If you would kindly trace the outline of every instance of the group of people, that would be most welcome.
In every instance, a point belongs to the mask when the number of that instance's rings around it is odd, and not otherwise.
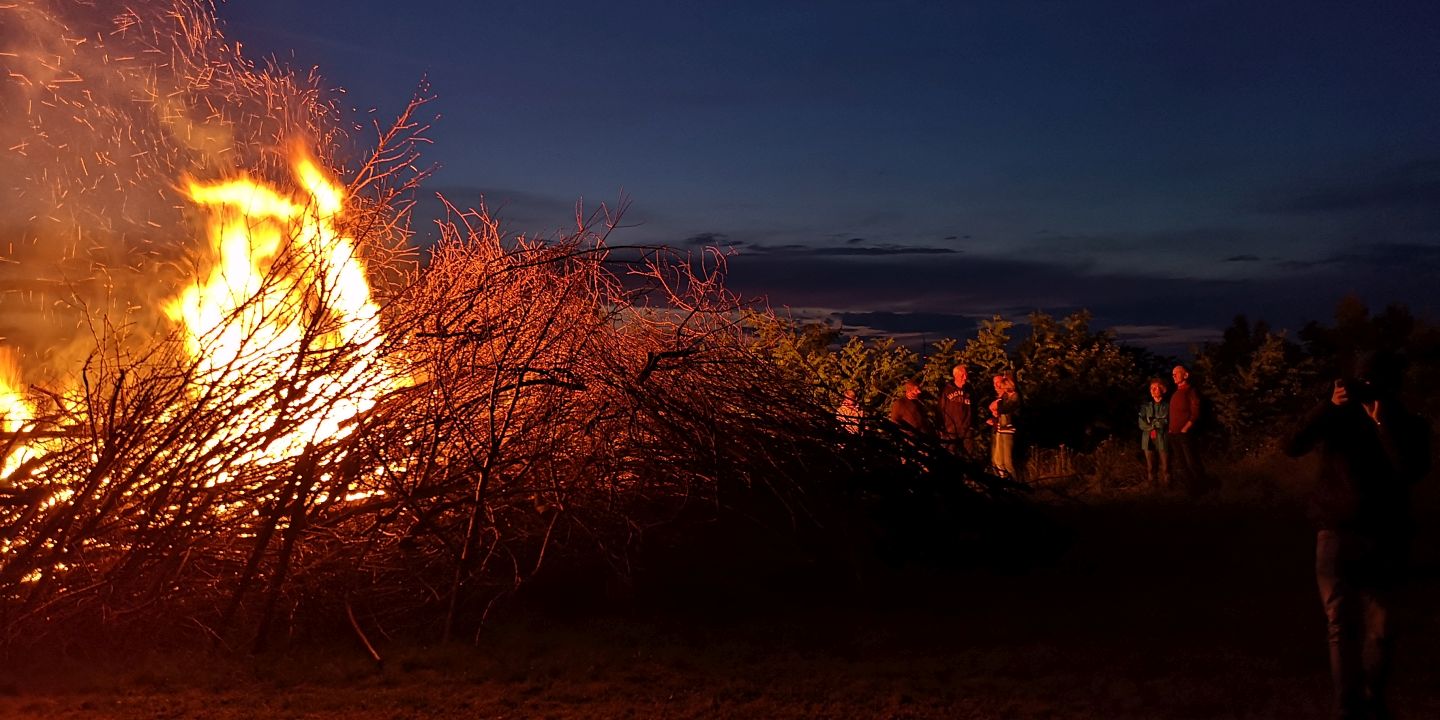
[[[1315,568],[1317,584],[1327,623],[1336,718],[1391,718],[1385,695],[1393,656],[1390,609],[1405,575],[1407,553],[1415,530],[1409,507],[1410,487],[1430,471],[1432,430],[1427,419],[1408,410],[1400,399],[1404,360],[1394,353],[1379,352],[1362,359],[1351,378],[1335,381],[1330,393],[1300,423],[1284,444],[1285,453],[1297,457],[1316,451],[1320,456],[1315,483],[1310,493],[1310,515],[1316,527]],[[1180,472],[1191,494],[1205,494],[1215,489],[1206,473],[1194,437],[1201,404],[1185,366],[1172,369],[1173,391],[1159,377],[1148,382],[1148,397],[1137,414],[1148,477],[1158,487],[1171,488],[1172,469]],[[979,414],[993,433],[991,463],[999,474],[1017,475],[1013,454],[1020,399],[1013,374],[999,374],[993,378],[995,393],[984,413],[976,413],[968,390],[966,367],[957,364],[939,399],[939,437],[953,453],[975,455]],[[891,408],[890,419],[908,433],[932,434],[930,418],[920,403],[921,385],[911,379]],[[858,433],[862,414],[853,392],[848,392],[839,412],[841,423]]]
[[[972,457],[978,454],[978,431],[980,426],[968,386],[968,370],[962,363],[952,368],[950,380],[941,391],[938,410],[939,424],[937,433],[930,414],[921,402],[922,388],[919,380],[912,378],[905,380],[901,393],[892,403],[888,419],[904,432],[920,436],[937,435],[947,449],[959,456]],[[984,424],[993,434],[990,458],[992,468],[997,475],[1018,479],[1019,471],[1014,460],[1016,424],[1020,407],[1020,398],[1015,377],[1011,372],[996,374],[992,379],[994,397],[986,406]],[[860,431],[863,412],[853,390],[846,390],[836,416],[843,427],[852,432]]]
[[[936,435],[952,453],[970,458],[979,454],[977,414],[991,434],[990,463],[996,475],[1019,479],[1021,474],[1014,460],[1018,418],[1021,405],[1015,374],[1006,371],[992,376],[993,396],[982,412],[977,413],[968,388],[968,369],[961,363],[952,368],[951,379],[940,392],[938,407],[939,425],[937,429],[921,401],[922,389],[919,379],[905,379],[901,393],[892,403],[888,419],[906,433],[924,436]],[[1192,434],[1200,411],[1200,398],[1189,382],[1189,371],[1178,364],[1171,373],[1176,386],[1173,392],[1161,378],[1154,378],[1148,385],[1150,400],[1141,406],[1138,418],[1148,480],[1158,489],[1171,489],[1172,466],[1182,475],[1189,491],[1199,496],[1212,488]],[[852,433],[860,430],[863,412],[853,390],[846,390],[836,415],[841,425]]]
[[[1284,451],[1293,458],[1315,452],[1321,457],[1309,496],[1309,516],[1316,530],[1315,579],[1326,618],[1335,717],[1344,720],[1393,718],[1386,697],[1394,654],[1391,614],[1395,596],[1406,576],[1407,557],[1415,530],[1409,499],[1411,487],[1430,471],[1432,428],[1425,418],[1407,409],[1400,397],[1406,362],[1397,353],[1379,350],[1360,359],[1351,377],[1334,381],[1329,394],[1304,416],[1284,441]],[[1170,464],[1185,472],[1191,493],[1209,492],[1213,487],[1204,470],[1192,435],[1200,404],[1183,365],[1173,369],[1175,389],[1166,402],[1166,384],[1158,378],[1149,383],[1150,398],[1139,410],[1139,425],[1148,475],[1168,487]]]
[[[1189,381],[1190,374],[1184,366],[1178,365],[1171,370],[1175,386],[1172,394],[1162,378],[1154,378],[1148,383],[1149,399],[1140,406],[1138,419],[1147,477],[1152,487],[1163,490],[1173,489],[1171,469],[1172,464],[1183,478],[1186,489],[1193,495],[1201,495],[1213,490],[1213,485],[1206,474],[1194,432],[1200,412],[1200,397]]]

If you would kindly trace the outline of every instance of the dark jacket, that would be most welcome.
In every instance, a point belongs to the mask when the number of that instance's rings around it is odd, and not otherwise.
[[[973,411],[970,396],[964,388],[958,387],[952,383],[947,384],[941,394],[940,401],[940,408],[942,423],[942,436],[949,440],[961,440],[971,436],[973,425]]]
[[[894,401],[891,409],[890,420],[905,429],[919,433],[930,433],[930,424],[926,419],[918,400],[911,400],[902,396]]]
[[[1310,517],[1321,530],[1353,530],[1377,535],[1403,531],[1409,527],[1409,496],[1411,486],[1430,470],[1430,425],[1424,418],[1408,412],[1397,402],[1382,402],[1379,423],[1372,421],[1358,401],[1338,406],[1327,400],[1312,410],[1287,440],[1284,451],[1294,458],[1318,448],[1320,455],[1316,481],[1310,497]]]
[[[998,415],[995,419],[995,432],[1005,434],[1015,434],[1021,405],[1020,397],[1017,392],[999,397],[997,407]]]

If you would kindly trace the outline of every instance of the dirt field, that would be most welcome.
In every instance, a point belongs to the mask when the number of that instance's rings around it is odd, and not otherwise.
[[[1098,503],[1057,512],[1075,538],[1060,561],[1022,571],[938,571],[904,567],[859,591],[836,585],[809,588],[803,578],[731,585],[702,572],[674,587],[642,587],[630,603],[592,611],[559,613],[538,609],[489,627],[480,647],[383,648],[387,662],[379,669],[355,647],[342,646],[242,661],[173,654],[118,664],[75,663],[39,669],[14,656],[0,692],[0,717],[11,718],[530,718],[1324,718],[1328,686],[1321,613],[1312,587],[1310,533],[1293,509],[1169,502]],[[1432,527],[1421,538],[1416,579],[1405,597],[1395,698],[1404,718],[1440,718],[1440,553]]]

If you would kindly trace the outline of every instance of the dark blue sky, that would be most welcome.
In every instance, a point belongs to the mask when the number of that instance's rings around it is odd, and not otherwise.
[[[298,69],[313,66],[359,111],[395,112],[425,76],[438,97],[429,160],[442,164],[430,187],[468,205],[483,194],[511,231],[547,234],[572,223],[575,201],[614,201],[623,190],[634,202],[621,242],[734,246],[730,285],[782,306],[842,313],[851,324],[934,335],[966,333],[979,315],[1088,307],[1127,337],[1170,348],[1207,335],[1241,311],[1285,326],[1327,316],[1341,294],[1357,291],[1375,307],[1396,299],[1433,313],[1440,248],[1440,13],[1432,3],[1218,2],[658,2],[247,0],[219,5],[230,36],[256,57],[274,54]]]

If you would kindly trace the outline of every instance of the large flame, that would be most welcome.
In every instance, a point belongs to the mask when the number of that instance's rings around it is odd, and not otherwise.
[[[0,478],[7,477],[41,450],[40,445],[19,435],[29,429],[36,415],[36,408],[20,390],[20,372],[13,353],[4,348],[0,348],[0,451],[3,455],[3,460],[0,464]]]
[[[188,350],[197,364],[197,391],[219,386],[233,389],[234,403],[274,414],[284,411],[306,419],[297,429],[270,443],[262,455],[272,459],[295,455],[309,443],[348,435],[348,421],[373,406],[381,392],[403,381],[374,357],[383,339],[378,305],[374,304],[354,239],[337,230],[346,195],[307,153],[296,151],[292,164],[298,193],[288,193],[246,177],[208,184],[188,182],[186,192],[192,201],[210,213],[209,232],[215,264],[165,308],[168,314],[184,326]],[[341,369],[314,371],[327,351],[340,351],[359,361],[338,364]],[[276,392],[277,386],[298,381],[297,392]]]
[[[186,350],[194,364],[192,393],[198,397],[213,393],[233,406],[235,422],[211,442],[230,442],[246,434],[262,432],[285,416],[287,428],[259,451],[245,455],[240,462],[272,461],[294,456],[310,444],[341,438],[352,432],[352,419],[374,406],[382,393],[408,382],[378,357],[381,344],[380,309],[373,300],[355,240],[339,229],[347,196],[306,152],[297,149],[292,160],[294,192],[245,177],[210,183],[186,182],[185,195],[208,214],[210,262],[163,310],[183,329]],[[38,411],[21,390],[19,367],[11,353],[0,349],[0,480],[47,450],[46,441],[26,438],[23,434],[33,430]]]

